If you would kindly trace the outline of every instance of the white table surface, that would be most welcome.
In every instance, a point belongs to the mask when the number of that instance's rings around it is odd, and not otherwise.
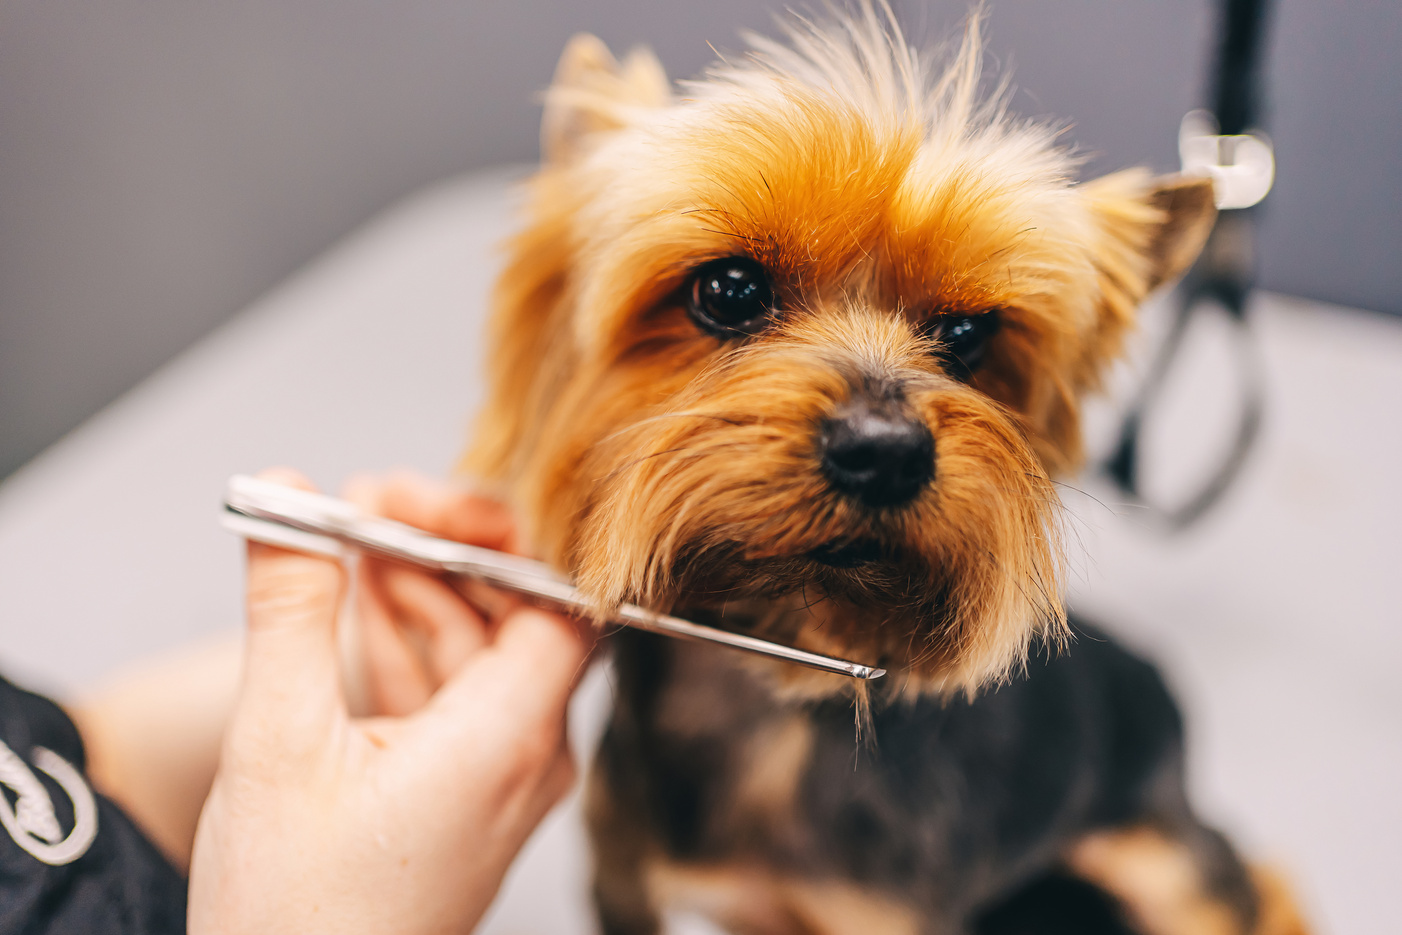
[[[1253,854],[1287,868],[1323,933],[1389,935],[1400,928],[1389,898],[1402,864],[1402,615],[1396,599],[1402,542],[1402,321],[1264,294],[1253,307],[1269,383],[1269,420],[1241,482],[1199,527],[1170,538],[1092,479],[1068,487],[1076,605],[1161,661],[1189,713],[1191,778],[1200,807]],[[141,656],[238,626],[240,547],[214,522],[225,478],[276,463],[295,464],[327,488],[354,471],[406,465],[446,474],[462,446],[480,391],[481,328],[499,240],[511,228],[510,169],[447,182],[389,211],[106,409],[0,486],[0,665],[9,676],[61,695]],[[529,846],[487,923],[486,932],[567,935],[594,931],[585,906],[587,862],[576,796],[554,813]],[[1199,334],[1202,351],[1174,382],[1173,403],[1157,425],[1151,449],[1160,488],[1180,486],[1223,427],[1231,394],[1208,327]],[[586,756],[607,705],[608,679],[596,671],[575,703],[575,740]],[[681,919],[675,931],[706,929]]]

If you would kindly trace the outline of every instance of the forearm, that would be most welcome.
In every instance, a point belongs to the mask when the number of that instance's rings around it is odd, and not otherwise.
[[[158,657],[123,670],[93,692],[78,698],[66,707],[80,730],[88,757],[88,775],[96,788],[118,803],[178,868],[187,869],[197,820],[217,767],[221,743],[238,688],[242,656],[241,637],[235,634]]]

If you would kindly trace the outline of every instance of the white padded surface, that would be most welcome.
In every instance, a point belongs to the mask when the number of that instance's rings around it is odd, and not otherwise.
[[[1074,515],[1076,604],[1161,660],[1188,711],[1193,782],[1201,807],[1250,851],[1287,867],[1323,932],[1384,935],[1397,929],[1388,897],[1402,856],[1402,688],[1396,675],[1402,635],[1395,595],[1402,523],[1397,464],[1402,460],[1402,324],[1379,317],[1264,295],[1254,309],[1268,367],[1270,410],[1265,432],[1240,486],[1200,528],[1167,540],[1091,480],[1066,493]],[[139,656],[238,625],[240,568],[239,546],[214,521],[227,476],[281,462],[296,465],[330,489],[351,472],[405,464],[439,474],[451,469],[479,396],[480,334],[498,241],[512,226],[507,170],[446,183],[391,211],[145,382],[0,486],[0,666],[13,677],[61,694]],[[513,872],[485,931],[568,935],[593,931],[585,901],[587,866],[576,798],[551,816]],[[1222,422],[1222,396],[1209,353],[1176,383],[1175,403],[1154,437],[1167,488],[1195,461],[1200,424]],[[596,671],[576,704],[576,739],[588,748],[607,704],[607,679]]]

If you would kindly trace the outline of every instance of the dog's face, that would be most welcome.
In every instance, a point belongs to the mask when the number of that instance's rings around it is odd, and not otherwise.
[[[1016,123],[974,101],[979,76],[976,28],[945,75],[930,87],[906,47],[873,18],[829,31],[796,29],[792,48],[761,43],[743,64],[720,67],[676,98],[653,58],[637,53],[620,65],[590,36],[570,43],[546,105],[544,166],[533,182],[531,216],[499,285],[491,394],[468,467],[507,485],[544,557],[569,570],[603,606],[627,600],[894,669],[922,688],[970,688],[1004,672],[1024,654],[1030,634],[1061,621],[1057,496],[1049,478],[1079,460],[1078,400],[1114,356],[1140,298],[1195,257],[1214,217],[1209,183],[1122,173],[1079,186],[1068,181],[1073,164],[1044,127]]]

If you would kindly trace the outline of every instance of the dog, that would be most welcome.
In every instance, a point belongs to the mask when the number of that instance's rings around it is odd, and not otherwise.
[[[1142,298],[1193,263],[1216,218],[1210,181],[1128,170],[1082,183],[1055,127],[1011,117],[1002,94],[983,95],[978,16],[936,69],[906,42],[888,9],[867,3],[826,23],[789,18],[784,41],[750,37],[748,53],[674,89],[652,54],[636,50],[620,62],[591,35],[569,42],[545,100],[541,166],[495,293],[488,396],[464,469],[496,485],[522,515],[535,552],[574,578],[605,615],[622,601],[891,670],[873,684],[629,630],[612,636],[617,702],[590,777],[587,808],[596,857],[595,900],[605,935],[656,934],[664,909],[690,907],[737,933],[1139,932],[1148,935],[1293,935],[1305,930],[1285,890],[1194,816],[1184,791],[1180,716],[1155,670],[1094,629],[1067,620],[1061,588],[1062,542],[1055,479],[1081,463],[1079,404],[1119,354]]]

